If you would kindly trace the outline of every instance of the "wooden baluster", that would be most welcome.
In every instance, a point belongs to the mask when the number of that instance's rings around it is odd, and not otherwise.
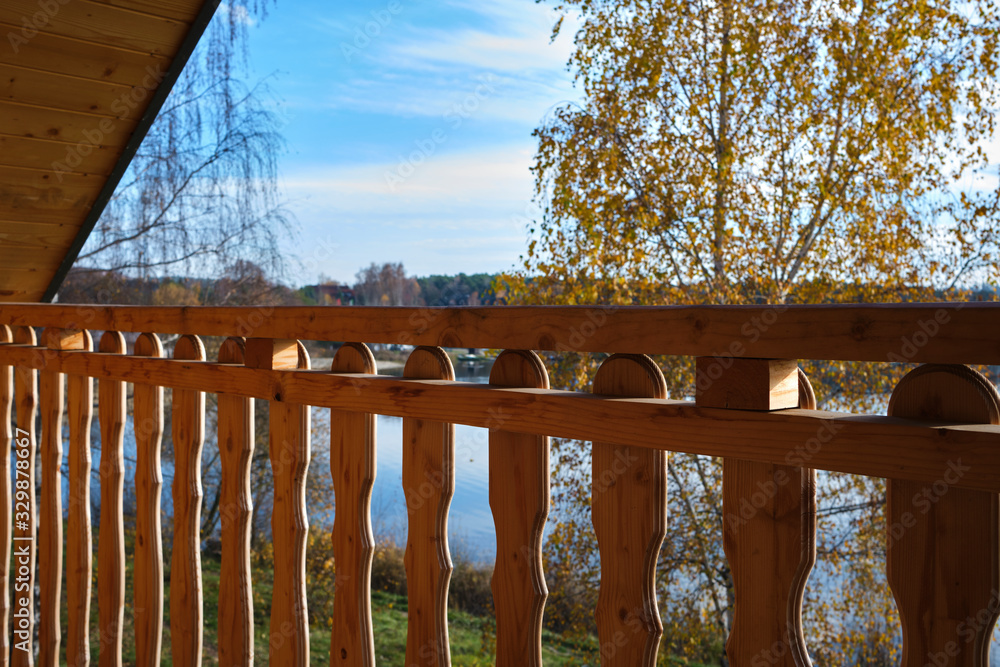
[[[10,654],[10,637],[9,633],[11,589],[10,584],[11,538],[11,511],[13,506],[11,491],[11,445],[14,434],[11,429],[14,392],[12,367],[0,365],[0,425],[0,629],[0,667],[7,667]],[[0,343],[13,343],[13,334],[7,325],[0,325]]]
[[[815,471],[805,468],[728,458],[723,460],[723,544],[730,567],[734,593],[733,623],[725,650],[732,667],[748,667],[758,664],[807,667],[810,663],[802,632],[801,613],[803,590],[815,560],[816,512]],[[763,411],[798,407],[815,410],[815,397],[808,380],[793,360],[733,359],[698,358],[697,367],[696,399],[698,406]]]
[[[933,484],[887,479],[887,576],[899,610],[903,633],[902,667],[922,667],[928,664],[955,667],[987,667],[993,626],[1000,612],[1000,495],[953,487],[973,462],[956,457],[941,473],[941,478]],[[960,365],[924,365],[910,372],[900,381],[889,400],[889,416],[926,420],[995,425],[1000,423],[1000,397],[992,384],[976,371]]]
[[[126,418],[126,382],[101,378],[98,383],[99,419],[101,435],[100,490],[100,520],[98,548],[99,667],[122,667],[122,634],[125,598],[125,563],[123,497],[124,469],[124,429]],[[123,334],[115,331],[107,331],[102,335],[98,347],[99,352],[113,354],[125,354],[126,346]]]
[[[66,658],[68,667],[88,667],[90,663],[90,643],[89,639],[90,603],[92,588],[92,528],[90,511],[91,495],[90,488],[92,469],[91,440],[90,436],[93,410],[93,381],[91,377],[71,375],[67,378],[67,405],[69,428],[69,469],[68,512],[66,542],[66,569],[67,625]],[[94,348],[91,335],[85,330],[82,350],[89,351]]]
[[[200,526],[203,491],[201,476],[201,460],[204,441],[205,403],[205,392],[174,389],[172,409],[172,436],[174,452],[175,472],[172,488],[174,512],[174,531],[171,561],[170,598],[170,627],[173,664],[179,667],[194,667],[201,664],[203,643],[203,594],[200,552]],[[205,347],[197,336],[187,335],[177,340],[173,354],[175,359],[201,361],[206,359]]]
[[[277,395],[269,406],[269,453],[274,479],[274,499],[272,517],[272,533],[274,549],[274,581],[271,612],[269,664],[309,666],[309,634],[306,596],[305,563],[308,523],[305,501],[305,487],[310,454],[310,407],[283,403]],[[309,369],[309,357],[301,344],[294,340],[248,339],[246,343],[245,365],[249,367],[275,370],[288,369]]]
[[[667,510],[666,500],[667,454],[662,451],[595,442],[593,446],[593,490],[592,515],[600,553],[601,575],[596,617],[603,666],[651,667],[655,664],[662,627],[655,591],[655,568],[660,547],[666,530]],[[667,398],[666,386],[661,371],[648,356],[615,354],[603,362],[594,379],[592,391],[596,394],[629,397]]]
[[[489,434],[489,500],[495,522],[497,545],[496,562],[491,582],[496,618],[496,663],[498,667],[529,666],[539,667],[542,663],[541,645],[542,617],[548,592],[545,582],[542,563],[542,536],[550,505],[549,438],[545,436],[516,433],[503,430],[503,412],[494,415]],[[490,373],[490,385],[505,387],[549,388],[548,376],[542,361],[533,351],[506,350],[497,357]]]
[[[222,555],[219,595],[219,665],[252,666],[254,655],[253,614],[250,562],[250,550],[252,507],[250,477],[254,446],[254,403],[251,398],[221,393],[218,397],[218,444],[221,460],[221,502],[220,506]],[[232,337],[223,342],[218,354],[219,363],[243,365],[245,360],[245,339]]]
[[[161,662],[163,618],[163,555],[161,513],[162,474],[161,465],[161,445],[164,426],[164,393],[162,387],[135,383],[133,397],[133,417],[137,454],[135,481],[136,503],[136,534],[134,554],[134,610],[136,661],[137,666],[156,667]],[[135,341],[134,352],[135,356],[163,358],[163,346],[155,333],[144,333]]]
[[[13,563],[15,570],[13,604],[13,646],[11,661],[12,667],[30,666],[34,664],[34,652],[33,645],[34,623],[33,595],[35,578],[36,546],[35,478],[36,450],[35,420],[37,405],[37,371],[26,368],[14,368],[15,401],[17,414],[15,441],[15,463],[13,496],[14,522],[13,548],[14,554]],[[17,327],[14,331],[14,342],[33,346],[38,344],[34,330],[29,327]],[[20,572],[25,565],[28,569],[28,577],[23,577]]]
[[[45,566],[39,573],[40,604],[39,609],[39,664],[52,667],[58,666],[61,637],[60,622],[60,607],[62,576],[63,529],[62,524],[61,469],[63,456],[62,435],[63,404],[65,398],[63,373],[43,370],[40,374],[40,405],[42,418],[41,459],[41,493],[39,505],[39,559]],[[42,335],[42,342],[50,350],[67,350],[82,349],[85,335],[81,331],[58,329],[46,329]]]
[[[376,472],[376,420],[374,414],[359,413],[331,410],[331,469],[335,495],[335,518],[332,537],[337,577],[337,585],[333,608],[331,654],[331,666],[371,667],[375,664],[370,599],[370,581],[374,544],[370,514],[371,494]],[[333,373],[375,374],[376,364],[373,355],[364,344],[346,342],[338,351],[332,363]],[[357,392],[363,391],[366,380],[362,377],[355,379]]]
[[[452,570],[447,531],[448,513],[454,490],[454,425],[411,418],[403,418],[403,451],[402,484],[408,512],[408,531],[404,561],[407,575],[408,615],[407,645],[405,662],[407,666],[445,667],[450,665],[450,656],[447,613],[449,583]],[[454,380],[454,370],[448,355],[439,347],[418,347],[410,354],[404,369],[404,378]]]

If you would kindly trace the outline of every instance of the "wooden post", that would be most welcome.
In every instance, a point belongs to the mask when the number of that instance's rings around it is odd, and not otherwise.
[[[87,376],[70,375],[67,380],[69,435],[69,477],[66,546],[66,582],[67,612],[66,657],[68,667],[88,667],[90,663],[90,645],[89,636],[93,549],[92,542],[92,524],[90,516],[92,460],[90,436],[93,410],[93,379]],[[82,349],[88,351],[94,349],[90,332],[84,331]]]
[[[250,486],[251,467],[254,449],[254,403],[252,398],[230,394],[218,394],[218,445],[221,458],[221,502],[220,506],[222,555],[219,595],[219,665],[248,666],[253,665],[254,651],[253,620],[253,598],[251,586],[250,549],[252,509],[253,505]],[[223,342],[218,355],[219,363],[243,365],[245,360],[245,339],[232,337]]]
[[[0,629],[0,667],[7,667],[10,655],[10,634],[7,630],[10,626],[10,606],[11,594],[10,579],[12,514],[11,461],[11,445],[14,434],[11,429],[14,393],[13,370],[11,366],[0,365],[0,434]],[[0,343],[7,344],[13,342],[13,334],[7,325],[0,325]]]
[[[163,557],[161,513],[162,474],[161,465],[161,444],[164,425],[164,393],[162,387],[135,383],[133,397],[133,417],[137,454],[135,481],[136,501],[136,536],[134,554],[134,608],[136,664],[142,667],[157,667],[161,662],[163,618]],[[134,352],[136,356],[163,358],[163,347],[155,333],[144,333],[135,341]]]
[[[376,472],[375,414],[331,410],[331,470],[335,494],[335,518],[332,536],[335,564],[337,571],[332,623],[331,666],[374,667],[375,662],[370,600],[370,578],[374,547],[370,511],[372,487]],[[345,343],[334,356],[331,371],[337,373],[376,374],[376,364],[371,351],[362,343]],[[364,391],[366,379],[358,377],[354,380],[358,393]]]
[[[547,436],[516,433],[503,430],[504,421],[502,412],[495,416],[495,422],[489,432],[489,499],[496,527],[497,549],[496,562],[491,582],[496,618],[496,658],[498,667],[540,667],[542,663],[541,648],[542,617],[548,592],[545,582],[542,561],[542,536],[550,505],[549,466],[549,440]],[[505,387],[549,388],[548,374],[540,358],[532,351],[506,350],[497,357],[490,373],[490,385]]]
[[[274,479],[274,496],[272,519],[272,533],[274,549],[274,581],[271,612],[269,664],[309,667],[309,633],[306,597],[305,564],[308,522],[305,500],[305,487],[310,455],[310,407],[282,402],[279,395],[269,405],[269,453]],[[246,343],[246,365],[253,368],[280,369],[306,369],[310,367],[308,355],[302,345],[294,340],[248,339]]]
[[[174,530],[171,563],[170,610],[171,650],[174,665],[178,667],[196,667],[201,664],[203,644],[203,588],[200,553],[200,526],[203,491],[201,476],[201,460],[204,441],[205,395],[200,391],[173,389],[172,436],[174,451],[175,473],[172,488],[174,511]],[[197,336],[185,335],[176,342],[173,354],[175,359],[201,361],[206,359],[205,347]]]
[[[40,403],[42,418],[41,463],[41,496],[39,506],[39,559],[45,566],[39,573],[40,604],[39,609],[39,664],[48,667],[56,667],[59,662],[61,636],[60,623],[60,607],[62,576],[63,526],[61,487],[63,405],[65,397],[63,374],[52,371],[41,371],[40,376]],[[71,350],[83,348],[84,334],[80,331],[57,329],[45,329],[42,335],[42,343],[50,350]]]
[[[449,583],[452,570],[448,541],[448,513],[454,490],[454,425],[411,418],[403,418],[402,484],[408,512],[408,529],[404,561],[406,569],[408,599],[406,665],[416,667],[449,667],[450,655],[447,612]],[[439,347],[418,347],[409,355],[403,374],[405,378],[454,380],[454,370],[448,355]]]
[[[125,558],[123,504],[124,458],[124,429],[126,418],[126,392],[124,380],[101,379],[98,384],[99,420],[101,431],[100,494],[100,521],[98,550],[99,667],[122,667],[122,637],[125,597]],[[107,331],[101,337],[98,348],[101,353],[125,354],[126,346],[123,334],[115,331]]]
[[[662,451],[595,442],[592,455],[593,477],[592,516],[600,554],[601,579],[596,615],[602,665],[613,667],[651,667],[655,665],[662,628],[655,591],[655,569],[667,522],[667,453]],[[650,358],[644,355],[614,354],[603,362],[593,381],[593,393],[623,397],[667,398],[666,386],[661,371]]]
[[[810,663],[802,632],[801,613],[803,590],[815,560],[816,505],[814,470],[804,468],[727,458],[723,462],[723,543],[732,576],[734,595],[733,623],[726,645],[726,653],[732,667],[749,667],[758,664],[807,667]],[[800,407],[815,410],[815,397],[807,378],[792,360],[697,358],[696,402],[699,406],[742,410],[765,411]]]
[[[931,484],[887,479],[887,576],[899,610],[903,631],[902,667],[922,667],[927,664],[954,667],[987,667],[993,627],[1000,611],[1000,494],[951,487],[974,463],[956,456],[941,473],[940,479]],[[979,373],[962,365],[924,365],[908,373],[899,383],[890,398],[888,414],[895,417],[974,424],[1000,424],[1000,397],[991,383]]]

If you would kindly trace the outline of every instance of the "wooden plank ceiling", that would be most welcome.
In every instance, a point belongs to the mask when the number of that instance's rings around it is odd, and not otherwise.
[[[220,0],[3,0],[0,4],[0,302],[49,300],[72,263],[214,12]]]

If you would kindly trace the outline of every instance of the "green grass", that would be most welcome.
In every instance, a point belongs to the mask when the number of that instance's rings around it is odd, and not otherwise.
[[[405,596],[378,590],[372,592],[372,613],[377,665],[389,667],[404,667],[407,626],[407,600]],[[492,619],[452,609],[449,613],[449,635],[452,663],[456,667],[482,667],[493,664],[494,628]],[[203,665],[218,665],[218,603],[221,562],[217,555],[202,554],[202,569],[204,609],[204,636]],[[268,665],[269,603],[271,598],[272,574],[268,568],[256,568],[253,573],[255,665]],[[584,667],[590,663],[581,656],[595,653],[597,639],[591,636],[581,643],[544,630],[543,635],[543,660],[545,665],[553,667]],[[123,631],[123,661],[125,665],[135,665],[133,609],[133,558],[126,557],[126,602]],[[331,627],[328,620],[310,618],[310,664],[324,667],[328,665],[331,640]],[[91,619],[91,662],[97,665],[100,643],[98,616],[97,559],[95,549]],[[171,665],[169,622],[164,621],[161,665]],[[165,563],[164,602],[164,618],[168,620],[170,601],[169,570],[170,565],[168,557]],[[681,659],[661,656],[660,665],[704,667]],[[133,535],[126,534],[126,554],[132,554]],[[63,626],[66,621],[65,590],[63,586]]]

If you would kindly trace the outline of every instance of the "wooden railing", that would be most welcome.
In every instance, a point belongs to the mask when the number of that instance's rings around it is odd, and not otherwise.
[[[447,540],[448,508],[454,484],[454,423],[489,428],[489,495],[498,537],[493,583],[497,665],[539,665],[545,596],[541,538],[549,508],[548,436],[593,441],[593,518],[600,553],[601,586],[596,615],[603,665],[654,665],[661,630],[654,583],[656,558],[666,527],[667,451],[724,456],[724,544],[735,586],[734,622],[726,649],[732,666],[810,664],[801,626],[802,591],[815,559],[815,469],[887,477],[889,527],[904,527],[887,538],[887,569],[903,624],[903,665],[943,664],[984,666],[1000,602],[1000,400],[992,384],[963,364],[1000,364],[1000,309],[990,303],[883,306],[628,308],[159,308],[0,304],[0,561],[14,564],[0,572],[0,627],[14,628],[0,648],[0,664],[33,664],[35,644],[40,664],[88,665],[90,642],[99,642],[100,665],[121,665],[126,558],[134,558],[135,655],[139,665],[159,665],[163,627],[163,554],[160,520],[163,387],[171,388],[175,467],[169,625],[173,665],[201,663],[203,608],[200,554],[201,469],[206,393],[218,393],[218,441],[222,470],[222,562],[218,627],[220,665],[246,665],[253,662],[249,466],[254,444],[253,399],[270,400],[269,453],[274,479],[274,579],[269,646],[271,665],[309,665],[305,572],[306,537],[305,474],[310,458],[310,406],[331,409],[331,473],[337,502],[332,536],[337,572],[330,664],[375,665],[369,582],[373,545],[369,507],[375,468],[375,414],[404,418],[404,492],[410,506],[406,559],[409,605],[406,665],[449,665],[447,598],[451,565]],[[895,387],[886,417],[817,411],[810,383],[798,368],[798,359],[923,363]],[[92,378],[97,378],[101,435],[99,552],[97,566],[100,636],[89,637],[92,561],[89,483]],[[590,393],[550,390],[543,360],[534,350],[614,353],[603,361]],[[135,550],[126,555],[122,510],[126,383],[133,383],[137,453]],[[697,356],[696,401],[669,400],[661,372],[644,353]],[[458,383],[441,346],[502,349],[487,385]],[[401,378],[379,376],[367,342],[416,344]],[[300,340],[344,340],[329,369],[312,369]],[[61,499],[63,402],[68,408],[69,503]],[[943,483],[951,490],[922,512],[910,511],[914,496]],[[64,647],[60,615],[64,515],[68,515],[65,554],[67,615]],[[215,360],[207,360],[200,336],[227,336]],[[157,335],[180,335],[168,358]],[[36,610],[29,592],[37,581],[40,595]],[[138,334],[130,354],[123,333]]]

